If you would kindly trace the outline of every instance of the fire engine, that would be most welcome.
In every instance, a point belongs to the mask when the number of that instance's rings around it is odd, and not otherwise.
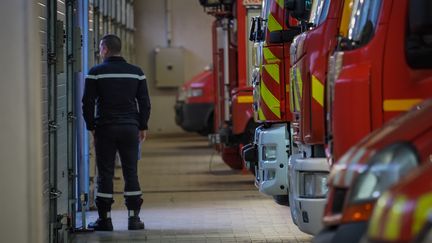
[[[384,143],[393,125],[386,126],[378,135],[371,136],[342,156],[352,145],[387,121],[406,111],[424,99],[432,96],[432,62],[430,20],[431,14],[428,0],[405,0],[401,1],[385,0],[367,1],[355,0],[352,5],[352,13],[346,34],[341,36],[337,51],[329,60],[329,71],[326,85],[327,97],[327,123],[328,147],[333,160],[336,161],[329,179],[328,201],[324,213],[323,222],[326,228],[315,238],[315,242],[357,242],[364,231],[376,198],[380,192],[370,196],[367,192],[359,190],[360,186],[374,186],[360,181],[367,175],[367,167],[361,165],[374,162],[377,158],[376,166],[384,166],[387,157],[371,157],[374,153],[365,148],[359,150],[357,147],[371,146]],[[394,146],[382,153],[390,153],[406,148]],[[411,133],[415,127],[405,127],[406,133]],[[411,151],[405,150],[408,157]],[[393,142],[399,142],[396,138]]]
[[[201,5],[204,7],[207,13],[215,17],[213,28],[213,79],[215,80],[213,89],[215,94],[214,117],[214,129],[215,133],[209,135],[210,142],[215,145],[220,152],[223,161],[233,169],[243,169],[243,161],[240,155],[241,146],[248,143],[252,140],[253,132],[256,126],[253,119],[252,100],[252,87],[247,83],[247,78],[251,70],[249,68],[252,62],[252,46],[247,41],[246,31],[251,17],[259,14],[261,1],[245,1],[223,0],[210,1],[208,0],[200,0]]]
[[[214,104],[215,98],[213,90],[213,73],[210,69],[203,71],[181,86],[177,95],[175,107],[175,120],[177,125],[189,132],[196,132],[204,136],[212,133],[214,128],[213,121]]]
[[[291,148],[290,137],[290,123],[292,119],[292,115],[289,109],[289,47],[294,36],[300,33],[300,29],[295,18],[300,18],[307,15],[305,1],[297,1],[304,4],[297,4],[286,1],[264,0],[261,15],[253,20],[251,31],[251,39],[254,43],[257,59],[251,79],[254,87],[254,108],[256,121],[261,124],[255,131],[254,141],[243,148],[243,156],[249,168],[255,172],[256,179],[255,184],[263,194],[273,196],[279,204],[288,204],[288,157]],[[288,8],[285,4],[289,4]]]
[[[432,153],[432,99],[415,106],[411,111],[407,112],[385,124],[381,129],[376,130],[354,146],[334,165],[330,177],[330,183],[333,189],[329,195],[327,208],[324,218],[326,223],[334,222],[334,227],[328,227],[316,237],[315,242],[358,242],[366,232],[367,225],[377,198],[384,194],[384,199],[379,199],[389,202],[389,194],[384,193],[390,186],[395,184],[405,177],[410,171],[414,171],[417,166],[423,162],[430,160]],[[387,222],[388,227],[382,237],[393,237],[410,231],[411,227],[402,227],[410,224],[409,219],[405,223],[401,220],[402,214],[396,218],[392,218],[391,222]],[[370,232],[377,236],[382,233],[382,229],[385,225],[378,225],[376,219],[371,221]],[[400,201],[395,201],[391,200],[393,206],[402,205],[406,202],[399,197]],[[382,213],[383,207],[391,207],[381,203],[376,212],[378,214]],[[416,187],[423,187],[420,182]],[[412,193],[417,190],[411,187]],[[404,211],[399,207],[399,213]],[[409,206],[405,209],[409,212]],[[386,214],[382,217],[390,216]]]
[[[330,167],[325,154],[325,131],[324,94],[329,55],[336,49],[338,32],[345,32],[350,12],[349,1],[341,0],[314,0],[310,16],[305,24],[308,30],[297,36],[294,40],[290,50],[291,56],[290,82],[291,110],[293,115],[291,139],[295,148],[289,160],[289,173],[290,187],[289,191],[290,207],[293,219],[302,231],[312,234],[317,234],[322,227],[321,220],[327,196],[327,179]]]
[[[403,121],[403,124],[396,127],[395,130],[400,133],[405,135],[402,140],[405,145],[414,151],[414,155],[407,154],[403,155],[401,154],[392,161],[391,166],[386,166],[385,171],[380,171],[388,175],[395,174],[395,165],[399,166],[406,164],[407,155],[418,159],[417,162],[421,160],[423,165],[409,174],[401,181],[386,192],[379,198],[373,211],[370,221],[367,234],[370,241],[377,242],[422,242],[420,241],[429,242],[432,238],[428,241],[424,239],[431,229],[432,191],[432,184],[430,178],[432,171],[432,126],[431,122],[432,116],[432,100],[429,100],[420,106],[420,110],[410,111],[414,114],[407,114],[406,117],[410,116],[409,120]],[[394,181],[394,178],[389,177],[389,180]],[[376,185],[372,188],[379,188]]]

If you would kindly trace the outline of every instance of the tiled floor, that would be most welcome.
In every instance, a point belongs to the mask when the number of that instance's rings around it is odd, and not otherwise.
[[[301,233],[291,221],[289,208],[275,204],[272,199],[259,194],[253,184],[253,179],[252,175],[232,171],[224,164],[212,148],[208,147],[206,138],[191,135],[152,137],[143,145],[143,156],[139,166],[141,183],[144,194],[144,202],[141,213],[141,218],[145,221],[146,229],[142,231],[127,231],[127,214],[122,197],[122,181],[118,180],[114,183],[116,192],[112,215],[115,231],[111,232],[98,232],[77,234],[73,235],[73,242],[152,242],[310,242],[311,236]],[[97,218],[97,212],[88,212],[87,217],[88,222]],[[121,171],[116,172],[120,177]]]

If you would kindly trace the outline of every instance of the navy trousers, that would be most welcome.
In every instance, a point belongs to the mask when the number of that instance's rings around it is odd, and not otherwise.
[[[139,210],[143,201],[137,173],[137,165],[139,149],[139,131],[137,125],[122,124],[117,125],[106,125],[96,128],[95,133],[96,164],[98,171],[96,205],[99,211],[107,212],[111,210],[111,206],[113,202],[113,181],[115,166],[115,161],[117,150],[120,156],[124,181],[124,194],[126,207],[130,210]]]

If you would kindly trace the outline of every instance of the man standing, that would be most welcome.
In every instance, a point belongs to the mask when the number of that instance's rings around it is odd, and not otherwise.
[[[113,227],[110,215],[111,207],[113,201],[113,181],[116,151],[118,151],[121,159],[123,175],[125,184],[124,189],[125,204],[129,212],[128,229],[133,230],[144,229],[144,224],[139,217],[140,208],[143,201],[137,173],[137,164],[139,149],[139,142],[146,139],[147,125],[150,113],[150,102],[145,75],[139,67],[129,64],[120,56],[121,50],[121,39],[115,35],[105,35],[100,42],[100,55],[104,62],[91,68],[86,78],[84,94],[82,100],[83,115],[87,128],[93,135],[96,154],[96,162],[98,173],[96,203],[98,210],[99,217],[96,222],[89,224],[89,228],[93,228],[98,231],[112,231]]]

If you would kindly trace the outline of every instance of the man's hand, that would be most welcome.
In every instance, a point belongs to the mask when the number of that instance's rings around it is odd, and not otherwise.
[[[139,141],[141,142],[145,141],[147,134],[147,130],[140,130],[139,133]]]
[[[95,130],[90,130],[91,135],[92,133],[93,139],[93,144],[95,147],[96,139],[95,134]]]

